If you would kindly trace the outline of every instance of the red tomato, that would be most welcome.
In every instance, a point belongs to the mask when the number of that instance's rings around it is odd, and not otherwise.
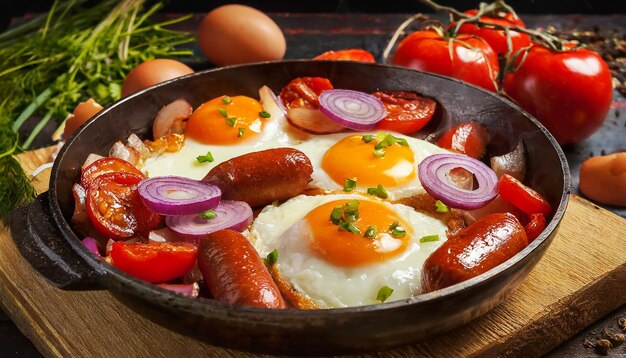
[[[333,86],[328,79],[319,77],[301,77],[290,81],[282,90],[280,94],[280,98],[283,103],[288,109],[294,107],[302,107],[314,109],[318,109],[319,105],[318,96],[325,90],[333,89]]]
[[[135,174],[118,172],[100,175],[92,181],[88,189],[86,201],[87,212],[91,222],[100,233],[115,239],[127,238],[141,232],[146,232],[159,226],[162,221],[161,216],[147,209],[140,199],[137,190],[137,185],[144,177]]]
[[[139,175],[143,178],[144,177],[143,173],[130,163],[124,160],[110,157],[106,157],[95,161],[88,166],[82,171],[81,180],[81,184],[84,188],[88,188],[91,181],[95,178],[103,174],[117,172],[121,172]]]
[[[526,186],[518,180],[508,174],[504,174],[498,181],[498,187],[499,193],[504,199],[508,201],[528,215],[538,214],[539,213],[545,216],[549,216],[552,210],[551,206],[547,200],[533,189]]]
[[[475,122],[465,122],[453,127],[441,136],[436,143],[439,147],[452,150],[461,153],[465,154],[474,158],[479,159],[484,155],[486,146],[488,139],[488,132],[483,126]]]
[[[532,214],[530,218],[530,222],[524,227],[529,243],[535,240],[541,233],[545,228],[547,223],[544,215],[540,213],[535,213],[537,214]]]
[[[612,78],[607,65],[596,53],[585,49],[553,52],[543,47],[536,45],[530,49],[518,70],[505,76],[504,91],[523,108],[536,117],[554,136],[561,145],[576,144],[593,134],[602,124],[608,112],[612,99]]]
[[[404,38],[398,46],[393,58],[393,64],[423,71],[432,72],[459,79],[492,91],[496,91],[496,79],[499,69],[497,55],[483,39],[464,34],[452,39],[443,38],[434,31],[417,31]]]
[[[375,59],[373,55],[369,52],[365,50],[361,49],[345,49],[347,50],[332,51],[328,51],[321,54],[313,58],[315,60],[337,60],[352,61],[367,62],[374,63]]]
[[[436,102],[432,99],[419,96],[415,93],[402,91],[394,92],[386,92],[378,91],[371,94],[380,99],[383,103],[387,111],[387,115],[382,121],[378,123],[376,128],[380,130],[388,130],[406,134],[414,133],[424,127],[431,120],[436,108]]]
[[[503,30],[490,29],[486,27],[480,27],[474,24],[464,24],[459,28],[459,33],[464,34],[474,35],[484,39],[492,48],[497,53],[508,54],[508,49],[506,32]],[[509,13],[505,13],[503,17],[487,16],[481,16],[480,19],[482,22],[499,25],[508,26],[515,26],[525,28],[524,23],[516,15]],[[523,48],[531,45],[531,41],[530,36],[525,34],[514,31],[509,31],[513,53]],[[469,10],[464,13],[471,15],[476,15],[478,10]],[[454,22],[451,26],[455,26]]]
[[[142,243],[128,244],[124,242],[113,242],[110,254],[113,265],[123,271],[131,275],[149,282],[157,283],[170,281],[184,275],[192,269],[196,261],[198,251],[195,245],[184,243]]]

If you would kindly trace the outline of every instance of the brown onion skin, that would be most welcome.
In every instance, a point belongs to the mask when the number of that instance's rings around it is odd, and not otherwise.
[[[233,304],[237,304],[279,309],[285,308],[285,303],[277,287],[263,261],[247,238],[240,233],[232,230],[222,230],[210,234],[200,242],[198,265],[213,298]]]
[[[424,293],[435,291],[467,280],[477,276],[501,264],[516,254],[529,244],[524,229],[515,216],[509,213],[494,213],[481,218],[468,227],[449,237],[447,241],[428,257],[424,264],[422,275],[422,288]]]
[[[303,192],[307,187],[310,181],[313,170],[310,160],[305,154],[298,150],[290,148],[277,148],[247,154],[233,158],[214,167],[202,180],[217,186],[222,190],[222,199],[244,201],[254,208],[264,206],[274,202],[286,200]]]

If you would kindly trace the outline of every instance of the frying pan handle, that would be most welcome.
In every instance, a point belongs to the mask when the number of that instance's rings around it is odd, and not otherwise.
[[[37,197],[32,204],[15,209],[11,218],[10,228],[14,242],[22,255],[39,274],[52,284],[63,289],[79,290],[86,289],[98,289],[96,278],[97,274],[74,250],[54,223],[50,213],[48,191]]]

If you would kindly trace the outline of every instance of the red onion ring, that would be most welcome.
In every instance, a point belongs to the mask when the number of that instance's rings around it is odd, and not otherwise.
[[[161,215],[187,215],[196,214],[217,207],[221,197],[221,191],[217,186],[188,178],[173,176],[163,176],[145,179],[140,182],[138,186],[138,192],[142,201],[147,208]]]
[[[253,215],[252,209],[246,202],[230,200],[222,200],[216,208],[212,210],[216,213],[216,217],[212,219],[205,219],[199,215],[169,216],[166,217],[166,225],[173,231],[189,239],[199,239],[213,232],[225,229],[232,229],[240,232],[244,230],[251,224]]]
[[[82,241],[82,242],[86,248],[94,254],[99,257],[101,257],[96,240],[94,238],[90,237],[85,237]]]
[[[457,154],[436,154],[426,157],[418,166],[418,175],[421,182],[427,193],[451,207],[460,209],[471,210],[479,208],[485,205],[493,199],[497,194],[497,176],[488,166],[478,160],[465,155]],[[455,168],[462,168],[474,174],[478,184],[478,189],[474,190],[468,190],[457,187],[448,177],[448,173]]]
[[[386,117],[387,112],[382,102],[377,98],[369,94],[359,91],[340,89],[323,91],[319,96],[320,111],[330,119],[343,126],[355,130],[371,130],[375,128],[376,124]]]

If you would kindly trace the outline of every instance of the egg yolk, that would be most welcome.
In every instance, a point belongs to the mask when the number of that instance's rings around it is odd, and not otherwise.
[[[361,134],[342,139],[327,150],[322,161],[322,167],[332,180],[343,186],[347,178],[356,179],[358,187],[372,187],[379,184],[385,187],[396,187],[410,182],[415,176],[414,153],[408,146],[394,144],[385,148],[385,154],[381,157],[375,157],[374,152],[377,141],[373,140],[368,143],[363,142]]]
[[[185,130],[185,135],[198,141],[205,144],[235,144],[245,140],[251,139],[261,133],[265,122],[261,115],[263,109],[260,103],[254,99],[246,96],[236,96],[232,97],[222,96],[204,103],[192,114],[187,123]]]
[[[355,267],[383,261],[400,253],[406,249],[411,233],[408,224],[392,210],[381,202],[366,200],[359,200],[359,217],[353,224],[362,232],[358,234],[342,230],[329,219],[334,208],[345,204],[351,200],[335,200],[317,207],[307,214],[305,218],[310,228],[310,248],[314,253],[328,262],[337,266],[350,267]],[[406,230],[406,234],[401,237],[393,236],[391,228],[395,221]],[[377,233],[372,239],[364,236],[370,226],[376,226]]]

